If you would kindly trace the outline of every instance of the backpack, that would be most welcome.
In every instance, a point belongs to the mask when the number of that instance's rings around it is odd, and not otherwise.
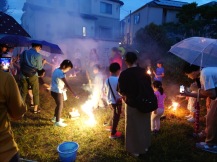
[[[144,113],[148,113],[153,111],[157,109],[158,108],[158,104],[156,94],[155,96],[154,91],[151,85],[149,80],[148,79],[149,76],[147,76],[143,78],[145,79],[139,79],[138,85],[139,91],[137,96],[136,97],[136,107],[140,112]]]
[[[27,54],[25,50],[22,54],[22,60],[23,60],[20,65],[20,69],[22,74],[27,77],[31,77],[35,75],[37,71],[37,69],[33,67],[29,66],[26,60],[27,58]]]

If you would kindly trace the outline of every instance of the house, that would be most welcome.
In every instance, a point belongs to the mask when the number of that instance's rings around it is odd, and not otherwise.
[[[121,21],[121,27],[122,31],[121,32],[123,39],[123,43],[128,44],[132,44],[134,35],[139,29],[144,27],[152,23],[159,25],[166,23],[172,22],[176,22],[179,20],[176,18],[176,14],[178,13],[182,6],[187,4],[189,3],[184,2],[169,0],[153,0],[141,7],[124,18],[125,19]]]
[[[31,0],[26,0],[23,9],[24,13],[21,20],[23,26],[33,38],[38,39],[42,39],[56,43],[62,46],[64,52],[67,53],[75,51],[82,50],[86,53],[92,48],[97,48],[100,53],[107,51],[113,47],[118,45],[118,43],[120,40],[120,8],[124,3],[119,0],[39,0],[35,1]]]

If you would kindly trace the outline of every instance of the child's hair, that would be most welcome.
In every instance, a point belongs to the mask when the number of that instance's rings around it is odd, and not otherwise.
[[[120,65],[116,62],[112,63],[111,63],[109,67],[109,71],[112,73],[116,73],[119,69],[120,71]]]
[[[64,60],[60,65],[60,66],[61,69],[65,69],[69,67],[72,68],[73,68],[73,65],[71,61],[69,60]]]
[[[162,83],[159,81],[154,81],[153,84],[154,88],[157,88],[161,95],[163,95],[164,91],[162,87]]]
[[[45,73],[45,70],[43,69],[36,71],[38,72],[38,76],[40,77],[44,74],[42,73]]]

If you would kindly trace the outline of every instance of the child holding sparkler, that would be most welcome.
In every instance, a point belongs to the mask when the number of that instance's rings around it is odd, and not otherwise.
[[[122,102],[121,97],[118,93],[116,89],[117,89],[118,79],[118,77],[120,73],[121,68],[119,64],[115,62],[116,63],[111,63],[109,69],[111,75],[106,81],[105,88],[107,96],[108,103],[110,107],[111,107],[113,111],[112,126],[108,126],[107,130],[111,131],[111,135],[108,137],[111,139],[113,139],[121,137],[122,134],[116,130],[118,123],[120,119],[121,110],[122,106]]]
[[[79,97],[73,92],[71,88],[67,82],[65,77],[65,73],[72,69],[73,67],[73,65],[71,61],[69,60],[64,60],[60,65],[60,67],[54,70],[53,74],[52,75],[51,92],[51,94],[55,101],[56,105],[56,106],[53,119],[52,118],[52,122],[55,122],[55,126],[64,127],[68,125],[62,121],[64,121],[64,120],[60,118],[63,107],[63,93],[65,90],[65,86],[71,91],[74,96],[74,97],[78,99]]]
[[[154,81],[153,84],[154,89],[156,97],[157,97],[158,103],[158,108],[154,111],[152,112],[151,117],[151,131],[155,133],[158,133],[160,128],[160,117],[163,115],[164,111],[164,103],[166,96],[162,87],[162,85],[161,81]]]

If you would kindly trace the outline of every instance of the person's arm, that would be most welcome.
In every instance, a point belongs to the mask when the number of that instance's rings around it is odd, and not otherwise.
[[[49,85],[45,83],[42,85],[46,88],[50,88],[50,85]]]
[[[27,111],[27,107],[25,103],[21,97],[18,87],[16,83],[16,82],[12,76],[9,76],[7,80],[7,82],[5,86],[6,91],[7,103],[7,110],[12,119],[20,119],[25,112]]]
[[[79,98],[73,90],[72,90],[67,81],[65,78],[61,78],[63,82],[64,82],[66,87],[71,91],[75,98]]]
[[[199,97],[202,98],[210,97],[211,95],[211,94],[210,90],[206,90],[206,91],[202,89],[200,89],[199,93]],[[198,93],[197,95],[197,93],[192,93],[185,90],[184,93],[181,93],[182,96],[185,96],[197,98]]]

